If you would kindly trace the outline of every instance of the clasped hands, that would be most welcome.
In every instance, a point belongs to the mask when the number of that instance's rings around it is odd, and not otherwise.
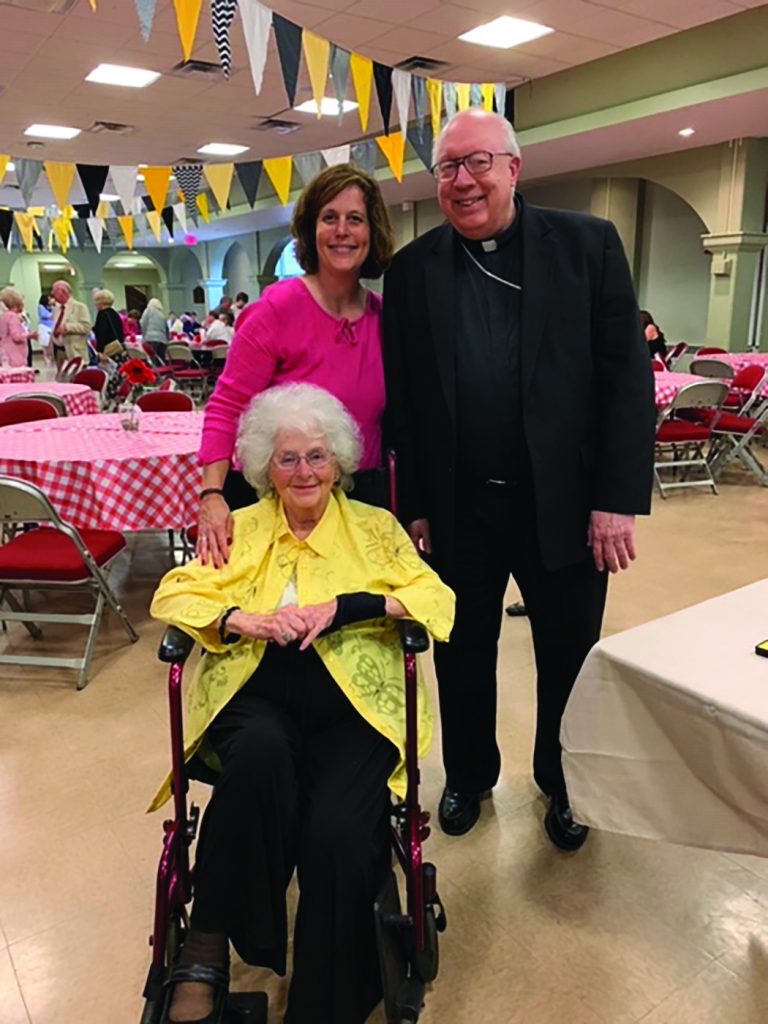
[[[301,639],[300,650],[305,651],[318,635],[332,623],[337,611],[337,602],[335,598],[329,601],[300,608],[294,605],[287,605],[269,614],[250,613],[239,609],[229,615],[227,622],[227,630],[250,638],[275,642],[282,647]]]

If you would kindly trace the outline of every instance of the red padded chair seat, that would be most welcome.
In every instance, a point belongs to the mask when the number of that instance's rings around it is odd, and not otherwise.
[[[707,440],[710,436],[710,429],[699,424],[685,421],[669,420],[662,423],[657,432],[656,443],[683,443],[687,441],[697,442]]]
[[[18,535],[0,548],[0,580],[41,580],[73,583],[88,580],[91,576],[72,540],[55,528],[37,528]],[[119,531],[95,529],[83,529],[78,532],[98,566],[104,565],[125,547],[125,539]]]
[[[725,412],[719,418],[714,428],[715,433],[720,432],[739,434],[746,434],[751,430],[755,423],[754,417],[736,415],[731,413]],[[764,428],[760,427],[758,433],[762,432]]]
[[[194,380],[204,380],[208,375],[207,370],[201,370],[189,369],[187,370],[178,370],[174,371],[174,375],[177,379]]]

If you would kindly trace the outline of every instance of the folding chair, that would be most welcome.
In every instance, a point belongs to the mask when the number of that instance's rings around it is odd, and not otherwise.
[[[729,363],[721,360],[695,358],[691,361],[689,373],[696,375],[720,379],[731,380],[734,376],[734,367]]]
[[[125,548],[125,539],[119,531],[94,529],[78,530],[63,521],[40,489],[30,483],[10,477],[0,476],[0,522],[4,527],[30,523],[47,524],[17,534],[0,546],[0,621],[20,621],[35,640],[43,634],[35,622],[50,622],[86,625],[89,629],[84,655],[78,658],[37,655],[0,654],[0,664],[25,666],[32,665],[70,668],[78,671],[77,690],[83,689],[88,681],[89,668],[105,605],[109,605],[118,616],[131,641],[136,643],[138,636],[109,585],[105,574],[112,560]],[[20,591],[25,595],[34,590],[88,591],[96,597],[95,607],[90,613],[32,612],[14,596],[13,591]]]
[[[662,372],[666,372],[668,368],[663,359],[659,356],[654,356],[651,361],[652,369],[654,373]]]
[[[72,384],[83,384],[102,396],[106,387],[107,379],[107,375],[105,371],[96,367],[81,370],[72,377]]]
[[[125,346],[125,350],[130,359],[138,359],[151,365],[150,357],[144,349],[134,345],[126,344]]]
[[[209,350],[209,354],[211,363],[209,372],[210,378],[214,383],[222,373],[224,369],[229,350],[229,346],[225,344],[213,346]]]
[[[696,354],[702,356],[706,355],[719,354],[727,354],[727,350],[720,347],[713,347],[703,347],[699,349]]]
[[[81,356],[76,356],[64,363],[57,374],[56,379],[59,382],[71,382],[72,377],[82,368],[83,360]]]
[[[704,449],[717,423],[717,415],[728,392],[728,385],[724,382],[714,380],[691,383],[681,388],[668,407],[661,412],[657,425],[656,438],[656,458],[654,462],[654,475],[656,485],[662,498],[666,499],[666,491],[686,487],[710,487],[716,495],[717,489]],[[675,415],[685,411],[702,409],[711,410],[715,413],[710,424],[690,421]],[[680,478],[668,482],[662,481],[661,474],[663,470],[682,471]],[[703,479],[689,480],[689,471],[697,467],[703,472]],[[662,460],[661,456],[668,453],[672,455],[672,460]]]
[[[16,402],[29,400],[42,401],[48,403],[55,411],[56,416],[63,417],[67,416],[68,412],[64,401],[60,396],[47,392],[41,392],[29,391],[10,396],[5,400],[6,404]]]
[[[166,352],[166,357],[169,364],[173,369],[173,375],[179,387],[202,400],[205,396],[207,389],[208,371],[202,368],[193,356],[189,345],[181,343],[169,343]]]
[[[724,409],[737,414],[743,416],[760,404],[760,390],[766,377],[766,368],[756,365],[749,365],[736,373],[731,383],[731,389],[724,403]]]
[[[30,398],[25,395],[15,396],[0,403],[0,427],[58,417],[58,412],[51,402],[47,400],[49,396],[44,399],[39,398]]]
[[[677,362],[688,350],[688,345],[684,342],[679,342],[668,352],[667,359],[667,367],[670,371]]]
[[[160,390],[141,395],[135,404],[143,411],[152,412],[175,412],[194,411],[195,407],[192,397],[188,394],[180,391]]]
[[[755,452],[752,442],[765,435],[768,427],[768,401],[758,415],[754,417],[723,411],[712,427],[712,442],[708,456],[709,464],[713,477],[717,478],[726,466],[736,459],[740,460],[755,476],[762,486],[768,486],[768,473]]]

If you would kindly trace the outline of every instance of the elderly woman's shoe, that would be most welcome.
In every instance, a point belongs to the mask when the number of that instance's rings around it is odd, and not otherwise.
[[[182,947],[178,962],[171,973],[166,1018],[169,1024],[218,1024],[222,1018],[229,985],[228,937],[223,933],[207,933],[191,928]]]

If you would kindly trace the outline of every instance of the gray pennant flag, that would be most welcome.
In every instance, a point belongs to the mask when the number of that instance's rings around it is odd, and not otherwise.
[[[72,223],[78,246],[82,249],[86,248],[87,244],[91,241],[88,229],[87,221],[77,218]]]
[[[407,135],[407,139],[416,152],[419,158],[427,169],[430,169],[432,164],[432,156],[433,134],[431,124],[426,123],[420,128],[416,126],[409,128]]]
[[[377,146],[375,142],[371,140],[361,142],[351,145],[350,161],[371,175],[375,171],[377,162]]]
[[[149,40],[151,34],[153,22],[155,14],[156,0],[134,0],[143,39],[145,43]]]
[[[470,107],[481,107],[483,102],[482,97],[482,93],[480,84],[476,83],[472,83],[470,89]]]
[[[457,112],[457,98],[456,83],[445,81],[443,84],[443,96],[446,114],[446,117],[449,121]]]
[[[42,171],[42,161],[23,158],[19,158],[15,160],[16,178],[26,206],[32,205],[32,198],[35,187]]]
[[[323,161],[320,152],[295,155],[293,159],[293,163],[304,185],[308,185],[312,180],[323,169]]]
[[[350,64],[350,52],[332,43],[329,65],[333,84],[338,104],[338,120],[340,124],[343,118],[343,110],[342,103],[346,99],[348,88]]]
[[[427,98],[426,81],[422,76],[413,75],[411,82],[414,105],[414,110],[419,126],[423,126],[425,117],[427,112]]]

